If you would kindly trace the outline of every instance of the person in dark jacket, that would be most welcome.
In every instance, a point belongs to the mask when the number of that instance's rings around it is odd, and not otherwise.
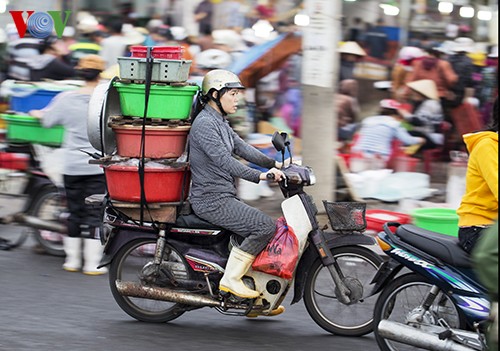
[[[189,151],[192,182],[189,201],[195,214],[206,221],[231,231],[244,238],[239,247],[234,246],[231,251],[219,289],[243,298],[255,298],[259,296],[258,292],[246,286],[242,279],[254,260],[256,255],[262,251],[275,233],[276,227],[274,219],[260,210],[244,203],[238,198],[235,183],[237,177],[256,183],[266,179],[267,174],[273,174],[276,182],[284,177],[283,173],[277,168],[281,168],[281,163],[265,155],[239,137],[229,126],[227,115],[236,112],[240,92],[244,88],[236,74],[225,70],[217,69],[206,73],[202,83],[202,91],[193,110],[193,120],[189,138]],[[237,155],[250,162],[269,170],[265,173],[239,162],[233,155]],[[270,314],[274,315],[284,312],[284,307],[280,306]]]
[[[458,81],[452,85],[450,90],[453,94],[452,99],[450,103],[450,107],[456,107],[460,105],[468,98],[474,96],[474,86],[473,75],[475,68],[471,58],[466,54],[472,52],[473,52],[474,43],[471,38],[463,37],[455,39],[453,50],[455,54],[450,56],[448,60],[458,77]]]
[[[55,36],[48,36],[43,42],[40,48],[40,55],[34,57],[29,61],[28,65],[30,69],[30,81],[40,81],[45,79],[58,80],[62,80],[75,77],[77,75],[74,67],[67,63],[62,58],[62,54]]]
[[[385,59],[386,54],[388,50],[388,36],[382,27],[384,23],[382,19],[377,19],[377,25],[366,32],[365,39],[365,44],[368,49],[370,56],[381,60]]]
[[[199,33],[203,35],[210,35],[212,31],[212,26],[213,6],[212,1],[204,0],[199,3],[194,12],[194,17],[195,21],[199,24]]]

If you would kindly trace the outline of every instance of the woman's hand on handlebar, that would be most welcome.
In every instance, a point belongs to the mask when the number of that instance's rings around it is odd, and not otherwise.
[[[271,168],[268,172],[261,173],[259,179],[262,180],[268,180],[277,182],[283,180],[285,180],[285,176],[283,172],[275,168]]]

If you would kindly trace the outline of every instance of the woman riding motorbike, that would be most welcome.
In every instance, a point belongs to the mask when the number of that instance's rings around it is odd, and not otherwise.
[[[247,287],[241,279],[250,267],[256,256],[264,248],[275,233],[276,227],[274,219],[261,211],[246,204],[238,198],[235,183],[237,177],[256,183],[266,179],[267,174],[272,173],[276,182],[284,178],[284,174],[277,168],[281,168],[281,163],[272,159],[245,142],[230,128],[226,115],[236,112],[240,92],[245,88],[234,73],[225,70],[217,69],[206,73],[202,83],[202,89],[193,112],[193,120],[189,138],[189,152],[192,182],[190,196],[190,203],[195,214],[206,221],[236,233],[244,238],[240,246],[232,248],[223,277],[220,282],[220,290],[244,298],[255,298],[259,296],[258,292]],[[245,165],[235,158],[233,154],[269,170],[268,172],[261,172]],[[283,312],[285,308],[281,306],[274,311],[273,316]]]

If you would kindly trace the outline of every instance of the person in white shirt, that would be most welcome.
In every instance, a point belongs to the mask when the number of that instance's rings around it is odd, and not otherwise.
[[[125,51],[127,46],[127,43],[122,33],[122,29],[123,23],[119,20],[111,20],[106,26],[108,29],[110,36],[102,40],[101,44],[101,50],[99,54],[104,60],[106,64],[106,69],[116,64],[117,64],[117,58],[125,55]]]
[[[364,158],[370,159],[377,158],[384,162],[388,161],[392,153],[393,143],[394,140],[398,140],[405,146],[425,143],[425,139],[421,137],[417,137],[410,135],[408,131],[403,127],[401,123],[403,119],[400,113],[402,105],[395,100],[389,99],[385,99],[380,102],[380,115],[368,117],[362,121],[360,129],[354,139],[354,144],[351,149],[351,153],[359,154]]]

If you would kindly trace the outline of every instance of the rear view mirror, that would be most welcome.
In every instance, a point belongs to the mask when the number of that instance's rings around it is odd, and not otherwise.
[[[275,131],[272,137],[272,143],[276,150],[281,153],[282,157],[282,162],[284,165],[285,159],[285,152],[288,151],[288,154],[290,158],[290,163],[292,163],[290,148],[290,142],[288,134],[285,132],[281,132]]]
[[[282,134],[286,134],[285,135],[288,140],[288,137],[286,133],[281,133],[275,131],[272,137],[272,143],[275,148],[278,152],[284,152],[284,151],[286,148],[285,139]]]

